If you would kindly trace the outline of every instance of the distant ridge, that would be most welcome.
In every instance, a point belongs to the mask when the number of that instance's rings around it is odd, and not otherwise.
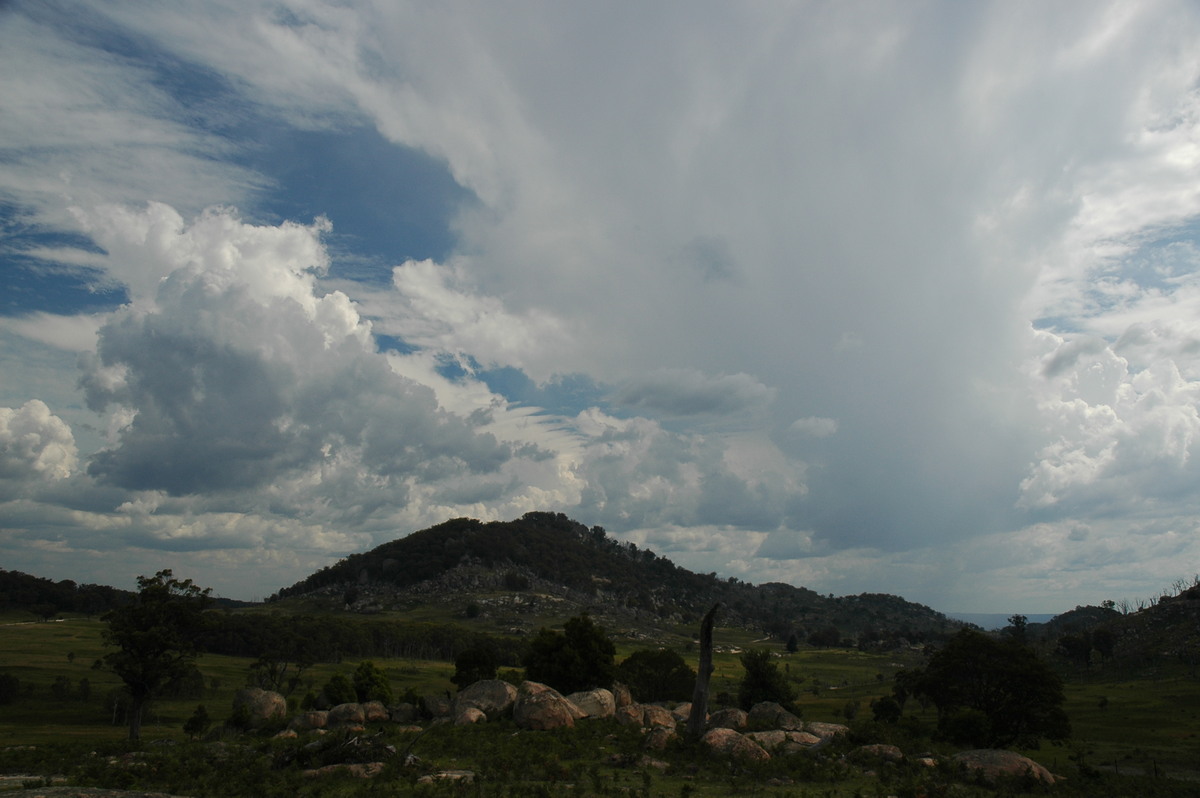
[[[332,603],[343,602],[377,611],[409,605],[414,601],[451,597],[458,602],[472,595],[539,593],[558,597],[581,609],[687,624],[696,621],[716,602],[722,603],[722,623],[755,629],[784,642],[792,636],[817,644],[886,648],[941,639],[958,630],[963,624],[929,608],[892,595],[824,596],[806,588],[779,583],[755,585],[713,574],[696,574],[647,549],[609,537],[601,526],[590,528],[560,513],[532,512],[510,522],[484,522],[467,518],[454,519],[346,558],[282,590],[270,600],[323,596]]]
[[[970,613],[946,612],[948,617],[978,626],[985,630],[991,631],[1001,629],[1008,625],[1008,619],[1017,613]],[[1019,613],[1025,615],[1028,623],[1046,623],[1056,617],[1055,613],[1033,614]]]

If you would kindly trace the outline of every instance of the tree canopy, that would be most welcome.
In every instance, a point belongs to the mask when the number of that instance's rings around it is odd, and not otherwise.
[[[139,591],[133,603],[110,611],[103,617],[109,626],[104,633],[105,643],[118,649],[103,657],[103,663],[123,681],[131,699],[129,738],[139,740],[142,714],[147,703],[162,692],[172,682],[187,677],[194,668],[194,660],[202,653],[198,643],[204,623],[203,612],[209,601],[210,589],[197,587],[190,579],[177,580],[170,569],[160,571],[152,577],[138,576]]]
[[[527,679],[547,684],[564,693],[611,685],[615,672],[614,666],[615,646],[607,637],[603,628],[594,624],[588,613],[567,620],[562,634],[544,628],[531,640],[524,661]]]
[[[772,655],[770,649],[752,649],[741,655],[740,660],[745,671],[738,693],[739,703],[743,709],[748,710],[755,704],[768,700],[788,707],[795,699],[795,691],[784,675],[772,660]]]
[[[617,677],[629,687],[635,699],[640,702],[667,700],[685,701],[691,699],[697,675],[676,651],[668,649],[641,649],[630,654],[617,668]]]
[[[939,732],[953,741],[986,747],[1006,747],[1018,743],[1035,744],[1039,738],[1058,740],[1070,737],[1070,723],[1062,707],[1065,699],[1062,682],[1058,675],[1029,648],[1011,641],[1001,641],[971,629],[964,629],[933,654],[925,668],[898,674],[895,691],[901,703],[910,695],[927,697],[937,708]]]

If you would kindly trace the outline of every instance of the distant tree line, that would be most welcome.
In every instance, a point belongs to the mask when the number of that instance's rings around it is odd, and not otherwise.
[[[200,642],[206,651],[218,654],[308,664],[374,657],[386,659],[401,658],[453,661],[460,652],[491,640],[487,635],[451,624],[412,623],[388,620],[349,620],[344,616],[325,616],[210,612]],[[510,646],[499,646],[497,656],[499,665],[519,666],[519,654]]]
[[[62,613],[76,613],[88,615],[98,615],[133,601],[133,593],[108,586],[92,584],[79,584],[70,580],[54,581],[16,571],[0,570],[0,610],[22,610],[31,612],[48,619]]]

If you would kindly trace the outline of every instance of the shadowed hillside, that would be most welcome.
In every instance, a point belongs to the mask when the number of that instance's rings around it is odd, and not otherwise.
[[[960,623],[928,608],[891,595],[873,594],[836,598],[778,582],[756,586],[736,579],[692,572],[651,551],[610,538],[601,527],[589,528],[560,514],[533,512],[511,522],[483,522],[472,519],[454,519],[344,559],[279,592],[273,599],[320,596],[368,611],[394,608],[404,596],[460,596],[505,593],[515,596],[540,594],[559,596],[577,606],[667,622],[694,623],[713,603],[722,602],[724,623],[746,626],[785,641],[792,636],[820,645],[839,645],[853,642],[865,647],[888,647],[939,638],[961,627]]]

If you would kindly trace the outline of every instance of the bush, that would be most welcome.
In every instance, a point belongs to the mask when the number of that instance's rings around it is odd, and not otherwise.
[[[328,706],[334,706],[345,703],[353,703],[358,699],[354,687],[344,674],[337,673],[330,678],[322,689],[321,694],[322,703]]]
[[[50,688],[51,695],[58,701],[65,701],[70,698],[72,690],[72,684],[69,678],[65,676],[59,675],[51,685]]]
[[[626,684],[637,701],[646,702],[661,700],[689,701],[694,690],[696,674],[676,651],[665,649],[643,649],[634,652],[619,665],[616,672],[617,678]]]
[[[495,648],[491,645],[477,645],[462,651],[455,659],[455,673],[451,680],[460,690],[482,680],[492,679],[496,677],[497,666]]]
[[[378,701],[387,704],[391,703],[393,694],[390,684],[384,671],[377,667],[372,661],[368,660],[360,663],[355,671],[353,681],[354,694],[359,702]]]
[[[192,739],[197,739],[203,736],[211,725],[212,721],[208,714],[205,705],[198,705],[195,711],[183,725],[183,731]]]
[[[738,704],[747,711],[755,704],[766,701],[774,702],[787,707],[796,699],[794,689],[772,660],[772,653],[767,649],[755,649],[746,652],[739,658],[745,671],[738,693]]]
[[[564,693],[611,685],[615,672],[614,664],[615,646],[607,637],[603,628],[595,625],[585,613],[566,621],[563,635],[543,628],[530,643],[525,658],[526,678],[547,684]]]
[[[0,674],[0,705],[14,703],[20,694],[20,682],[19,678],[11,674]]]

